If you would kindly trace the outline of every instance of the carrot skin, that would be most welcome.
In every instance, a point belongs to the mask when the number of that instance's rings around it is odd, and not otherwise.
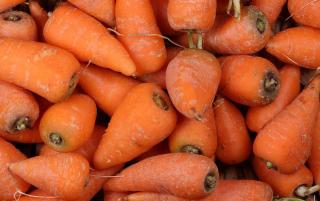
[[[2,12],[19,4],[24,2],[24,0],[2,0],[0,3],[0,12]]]
[[[317,28],[320,28],[320,21],[318,16],[318,12],[320,8],[320,3],[319,1],[309,0],[288,0],[288,8],[290,15],[298,24],[303,25],[309,26]]]
[[[320,184],[320,153],[319,149],[320,143],[320,112],[318,112],[316,121],[311,135],[312,135],[312,143],[311,154],[308,160],[308,165],[313,175],[315,185],[316,184]]]
[[[255,6],[264,13],[266,17],[267,17],[270,24],[273,25],[276,21],[283,7],[286,3],[288,1],[284,0],[254,0],[250,3]]]
[[[38,34],[39,38],[43,41],[43,31],[45,24],[47,21],[49,17],[48,18],[48,13],[40,6],[39,2],[35,1],[36,0],[32,0],[29,2],[29,6],[30,14],[34,20],[37,26]]]

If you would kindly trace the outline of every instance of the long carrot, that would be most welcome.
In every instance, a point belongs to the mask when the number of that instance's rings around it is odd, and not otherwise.
[[[34,20],[37,26],[38,34],[39,37],[42,41],[43,39],[43,31],[45,24],[47,21],[49,17],[48,18],[48,13],[40,6],[39,2],[35,1],[36,0],[33,0],[29,1],[29,6],[30,14]]]
[[[313,175],[315,185],[316,184],[320,184],[320,147],[320,110],[317,115],[317,117],[312,133],[312,145],[311,154],[308,160],[308,165]]]
[[[53,13],[47,22],[44,28],[44,37],[47,42],[68,50],[73,53],[76,57],[82,61],[90,61],[93,63],[102,67],[109,68],[115,71],[120,72],[126,75],[134,75],[136,68],[126,49],[121,44],[121,43],[110,34],[105,27],[92,17],[88,15],[76,8],[66,4],[58,7]]]
[[[26,0],[1,0],[0,3],[0,12],[2,12],[19,4],[24,2]]]
[[[191,201],[188,199],[178,197],[168,194],[155,193],[147,192],[136,192],[138,193],[133,193],[119,199],[118,201]]]
[[[40,136],[39,129],[39,120],[40,122],[39,118],[34,124],[35,125],[31,128],[20,131],[16,131],[14,134],[3,131],[0,131],[0,136],[6,140],[13,142],[22,143],[42,143],[43,141]]]
[[[287,0],[254,0],[250,3],[255,6],[264,13],[268,20],[271,25],[274,25],[284,5],[286,4]]]
[[[318,15],[318,11],[320,8],[320,2],[316,0],[288,0],[288,9],[291,17],[298,23],[302,25],[311,26],[316,28],[320,28],[320,21]]]

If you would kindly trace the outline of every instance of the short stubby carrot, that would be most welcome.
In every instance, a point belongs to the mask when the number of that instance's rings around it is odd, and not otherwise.
[[[30,12],[30,14],[34,20],[37,26],[38,34],[39,37],[42,41],[43,39],[43,31],[45,24],[49,17],[48,18],[48,13],[40,6],[39,2],[35,0],[31,0],[30,2],[29,0],[29,5],[28,5]]]
[[[87,184],[89,180],[89,164],[87,160],[79,154],[71,153],[60,153],[60,154],[48,156],[37,156],[21,161],[9,164],[8,168],[10,172],[20,177],[27,182],[40,189],[54,196],[67,200],[74,200],[80,197]]]
[[[219,96],[216,100],[214,104],[214,114],[216,122],[217,132],[217,137],[218,145],[216,155],[219,160],[226,164],[237,164],[242,162],[249,158],[252,151],[252,143],[248,131],[246,127],[244,118],[239,109],[233,104],[225,98]]]
[[[133,193],[126,196],[119,200],[122,201],[191,201],[188,199],[182,198],[174,196],[169,194],[161,193],[143,192],[136,192],[138,193]]]
[[[89,61],[102,67],[109,68],[115,71],[120,72],[126,75],[132,75],[136,72],[136,67],[125,47],[114,37],[110,34],[104,26],[95,19],[78,9],[70,5],[64,4],[55,9],[44,28],[44,35],[46,42],[50,43],[70,51],[81,61]]]
[[[32,128],[24,129],[26,130],[17,131],[13,134],[8,132],[2,131],[0,131],[0,136],[6,140],[11,141],[9,142],[26,143],[31,143],[29,144],[36,143],[42,143],[43,141],[40,136],[39,129],[38,130],[39,122],[40,120],[38,119],[34,124]]]
[[[318,11],[320,8],[320,2],[316,0],[288,0],[288,9],[291,17],[299,24],[313,27],[318,28],[320,28],[320,20],[318,16]]]
[[[218,180],[219,176],[216,166],[212,159],[201,155],[186,153],[171,153],[167,154],[159,155],[145,159],[126,168],[116,175],[121,177],[118,177],[109,179],[106,184],[110,191],[142,191],[151,192],[166,193],[185,198],[194,199],[198,199],[206,196],[213,192],[216,186],[219,186]]]
[[[271,25],[274,25],[278,17],[279,16],[284,5],[286,4],[287,0],[254,0],[250,3],[255,6],[264,13],[268,20]]]
[[[0,3],[0,12],[2,12],[10,8],[12,8],[17,5],[24,2],[26,0],[1,0]]]
[[[78,78],[78,72],[80,68],[80,64],[72,54],[62,49],[42,43],[36,42],[5,38],[0,38],[0,55],[2,55],[0,59],[0,79],[5,81],[10,82],[27,89],[47,99],[52,102],[57,102],[65,99],[70,96],[77,84]]]
[[[132,160],[139,155],[145,152],[168,137],[173,130],[176,124],[177,116],[168,96],[158,85],[151,83],[144,83],[138,85],[130,90],[118,107],[112,116],[105,134],[103,136],[94,155],[93,161],[95,169],[103,169]]]
[[[115,0],[96,0],[93,2],[90,0],[69,0],[67,1],[71,3],[75,6],[89,14],[95,17],[99,20],[108,25],[112,27],[115,26]]]
[[[185,49],[180,52],[168,65],[166,73],[166,84],[168,92],[173,103],[177,110],[185,116],[192,119],[200,120],[203,118],[204,114],[211,106],[219,85],[221,74],[220,64],[214,55],[206,51],[197,49]]]
[[[320,109],[317,115],[317,116],[317,117],[312,133],[311,132],[312,138],[312,145],[311,154],[308,160],[308,165],[310,169],[312,172],[314,180],[314,183],[319,185],[320,183]]]
[[[196,30],[201,32],[205,32],[209,30],[213,26],[215,19],[216,11],[216,7],[217,1],[215,0],[169,0],[168,5],[167,11],[168,19],[170,26],[175,30]]]
[[[298,66],[290,65],[285,65],[279,70],[281,83],[279,91],[277,96],[274,101],[267,105],[254,107],[250,107],[246,114],[246,123],[249,129],[253,131],[257,132],[264,127],[266,123],[270,121],[273,117],[286,107],[300,92],[300,69]]]
[[[1,13],[0,16],[0,37],[8,37],[12,38],[25,40],[36,41],[38,37],[37,28],[36,22],[34,20],[30,15],[24,12],[20,11],[6,11],[8,12]]]
[[[232,16],[224,15],[217,15],[215,23],[213,28],[206,34],[206,38],[205,40],[208,46],[215,52],[221,54],[252,54],[257,52],[264,48],[271,36],[271,30],[270,25],[265,15],[259,10],[254,6],[246,6],[242,8],[241,12],[240,21]]]
[[[265,105],[273,101],[277,96],[279,91],[280,85],[280,76],[278,71],[276,67],[268,60],[264,58],[256,56],[244,55],[233,55],[219,58],[220,63],[222,71],[221,77],[221,81],[219,87],[219,92],[226,97],[236,102],[244,105],[253,106]]]
[[[275,168],[282,173],[289,174],[296,171],[306,162],[310,155],[312,144],[312,138],[311,133],[313,129],[318,111],[319,106],[320,76],[317,76],[290,104],[273,118],[264,128],[260,130],[253,144],[253,151],[256,156],[264,160],[266,164],[269,168]]]
[[[213,109],[209,108],[207,112],[206,112],[202,121],[196,121],[198,120],[188,118],[181,115],[179,120],[174,130],[168,139],[170,151],[173,152],[184,152],[204,155],[210,158],[214,156],[216,151],[217,145],[217,135],[216,126]]]
[[[277,33],[271,38],[266,46],[266,51],[276,57],[280,60],[287,63],[303,67],[308,68],[314,69],[320,66],[320,59],[318,56],[320,53],[320,45],[314,41],[320,41],[320,30],[311,27],[303,26],[299,26],[297,27],[289,28]],[[299,44],[303,44],[302,46]]]
[[[129,52],[133,60],[136,64],[137,70],[136,75],[142,75],[148,73],[154,72],[160,69],[166,61],[167,54],[163,38],[156,36],[151,36],[154,34],[161,34],[155,18],[150,0],[116,0],[116,13],[115,11],[116,18],[116,27],[119,32],[124,35],[119,36],[119,40],[123,43]]]
[[[140,82],[132,78],[128,77],[116,72],[106,69],[100,68],[94,65],[90,65],[87,67],[83,67],[81,71],[79,82],[80,87],[91,97],[95,100],[99,108],[103,110],[106,113],[111,116],[114,112],[125,96],[132,88],[140,83]]]

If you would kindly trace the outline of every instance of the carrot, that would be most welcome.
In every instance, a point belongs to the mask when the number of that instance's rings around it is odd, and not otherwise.
[[[106,192],[105,190],[104,195],[104,201],[120,201],[118,200],[128,195],[127,193],[119,192]]]
[[[172,153],[168,154],[160,155],[148,158],[130,166],[121,171],[118,175],[119,177],[108,180],[106,184],[111,191],[142,191],[164,193],[171,194],[183,198],[196,199],[204,197],[210,194],[216,187],[219,177],[215,163],[210,159],[204,156],[186,153]]]
[[[264,13],[268,20],[270,25],[274,25],[283,7],[286,3],[288,1],[284,0],[254,0],[250,3],[255,6]]]
[[[24,2],[26,0],[1,0],[0,3],[0,12],[2,12],[10,8],[14,7],[19,4]]]
[[[75,6],[87,13],[93,16],[104,23],[112,27],[115,26],[115,0],[95,0],[94,2],[90,0],[67,0]]]
[[[92,17],[86,14],[78,9],[66,4],[57,7],[47,22],[44,28],[44,37],[47,42],[65,49],[73,53],[76,57],[82,61],[90,61],[93,63],[102,67],[109,68],[115,71],[120,72],[126,75],[134,75],[136,68],[126,49],[122,45],[122,44],[109,33],[105,27]]]
[[[29,6],[30,14],[34,20],[37,26],[38,33],[39,37],[43,40],[43,31],[45,24],[47,21],[49,17],[48,18],[48,13],[43,9],[37,1],[33,0],[29,1]]]
[[[115,72],[107,69],[103,69],[98,67],[94,65],[90,65],[87,67],[83,67],[80,75],[79,84],[84,91],[95,100],[99,108],[100,108],[109,115],[111,116],[114,112],[125,96],[130,90],[132,88],[140,83],[140,82],[134,79]]]
[[[300,92],[300,68],[296,66],[292,65],[285,65],[279,70],[281,83],[278,95],[274,101],[267,105],[263,106],[254,107],[250,107],[246,115],[246,123],[249,129],[253,131],[257,132],[263,128],[271,119],[288,105]]]
[[[217,134],[213,109],[209,108],[201,122],[196,120],[187,118],[181,115],[179,120],[175,129],[172,133],[168,138],[170,150],[172,152],[187,152],[197,154],[201,154],[208,157],[213,157],[216,151],[217,145]]]
[[[18,201],[50,201],[66,201],[57,197],[55,197],[39,189],[36,189],[29,193],[20,197],[19,197]]]
[[[161,34],[156,22],[151,3],[149,0],[116,0],[116,9],[115,13],[116,17],[116,27],[119,32],[124,35],[119,37],[119,39],[125,46],[128,50],[133,60],[137,66],[137,70],[136,75],[141,75],[157,71],[162,67],[165,62],[167,56],[164,41],[161,37],[147,35],[150,34]]]
[[[185,116],[189,118],[193,118],[200,121],[203,117],[205,112],[210,108],[217,90],[221,75],[221,71],[219,63],[215,56],[203,50],[195,49],[185,49],[180,52],[168,65],[166,73],[166,84],[168,92],[173,103],[177,110]]]
[[[151,148],[165,139],[173,130],[176,124],[176,113],[166,93],[158,86],[152,83],[144,83],[132,88],[120,104],[115,112],[112,116],[105,134],[102,138],[94,155],[93,161],[96,169],[103,169],[127,162],[133,159]]]
[[[54,196],[64,199],[69,200],[73,200],[79,198],[88,183],[89,179],[89,164],[85,158],[78,154],[72,153],[62,153],[57,155],[45,156],[38,156],[34,157],[18,162],[10,163],[8,167],[10,172],[20,177],[27,182],[40,189]]]
[[[218,144],[217,151],[216,155],[219,160],[226,164],[236,164],[240,163],[244,161],[248,158],[251,153],[252,149],[252,145],[248,131],[246,127],[244,118],[238,108],[229,101],[222,97],[218,97],[215,102],[214,113],[215,118],[218,123],[216,124],[217,130],[217,136]]]
[[[313,175],[315,185],[316,184],[320,184],[320,159],[320,148],[319,150],[320,142],[320,110],[317,115],[317,117],[312,133],[311,132],[312,138],[312,145],[311,154],[308,160],[308,165]]]
[[[94,102],[89,96],[82,94],[74,94],[68,99],[63,102],[57,103],[49,108],[43,115],[40,121],[39,129],[41,137],[46,145],[55,150],[61,152],[67,152],[74,151],[86,142],[90,137],[94,128],[97,113],[96,106]]]
[[[219,59],[222,71],[221,77],[221,81],[219,86],[219,90],[221,94],[234,101],[241,104],[251,106],[256,106],[265,105],[273,101],[277,97],[280,86],[280,78],[279,73],[277,69],[271,62],[264,58],[255,56],[243,55],[234,55],[220,58]]]
[[[168,145],[168,141],[166,140],[164,140],[147,151],[143,153],[134,159],[133,162],[137,162],[149,157],[155,156],[161,154],[165,154],[170,153],[169,147]]]
[[[186,199],[178,197],[168,194],[164,194],[147,192],[136,192],[138,193],[133,193],[119,199],[119,201],[191,201],[188,199]]]
[[[11,163],[21,161],[26,159],[26,156],[18,150],[11,144],[0,138],[0,177],[1,175],[0,184],[0,200],[13,200],[13,196],[16,191],[25,192],[29,189],[30,185],[20,178],[11,174],[8,170],[8,164]]]
[[[314,28],[303,26],[297,26],[299,27],[288,28],[283,31],[279,32],[271,38],[266,46],[266,50],[271,54],[276,57],[280,60],[287,63],[308,68],[316,69],[320,64],[320,58],[316,55],[320,55],[320,46],[314,42],[320,40],[320,31]],[[298,43],[299,44],[303,44],[302,48]]]
[[[242,8],[241,13],[240,20],[237,19],[231,16],[223,15],[217,15],[214,27],[206,34],[206,38],[205,40],[208,46],[215,52],[221,54],[252,54],[257,52],[264,48],[268,41],[271,36],[271,30],[270,25],[265,15],[259,10],[253,6],[246,6]]]
[[[320,80],[320,76],[317,76],[288,106],[274,117],[264,128],[260,130],[253,144],[253,151],[255,155],[266,161],[266,165],[270,168],[275,168],[282,173],[289,174],[298,170],[307,160],[310,155],[312,143],[311,134],[316,118],[318,112],[319,104]]]
[[[39,129],[38,130],[39,123],[39,119],[33,124],[35,125],[31,128],[20,131],[16,131],[14,134],[3,131],[0,131],[0,136],[5,139],[12,142],[23,143],[41,143],[43,142],[40,136]]]
[[[290,13],[290,17],[292,17],[298,24],[315,27],[316,28],[320,28],[320,21],[318,17],[318,11],[320,8],[320,2],[316,0],[288,0],[288,9]]]

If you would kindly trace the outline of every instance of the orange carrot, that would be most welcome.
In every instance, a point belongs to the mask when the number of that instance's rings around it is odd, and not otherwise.
[[[308,160],[308,165],[313,175],[315,185],[316,184],[320,184],[320,147],[320,109],[317,115],[317,117],[312,133],[311,132],[312,138],[312,146],[310,158]]]
[[[136,72],[136,67],[125,48],[121,44],[121,43],[110,34],[105,27],[92,17],[86,14],[78,9],[66,4],[57,7],[47,22],[44,28],[44,37],[47,42],[68,50],[73,53],[76,57],[82,61],[89,61],[102,67],[109,68],[115,71],[120,72],[126,75],[132,75]]]
[[[106,184],[111,191],[141,191],[165,193],[171,194],[180,197],[192,199],[198,199],[210,194],[216,187],[219,177],[215,163],[210,159],[204,156],[200,155],[185,153],[173,153],[169,154],[160,155],[148,158],[130,166],[121,171],[118,175],[119,177],[108,180]]]
[[[252,144],[246,127],[244,118],[238,108],[229,101],[222,97],[218,97],[215,102],[214,113],[217,124],[217,136],[218,144],[217,151],[216,155],[219,160],[226,164],[236,164],[240,163],[244,161],[248,158],[251,153],[252,149]]]
[[[33,0],[29,1],[29,7],[30,13],[34,20],[37,26],[38,34],[41,39],[43,39],[43,31],[45,24],[47,21],[49,17],[48,18],[48,13],[43,9],[37,1]]]
[[[268,20],[271,25],[275,24],[276,21],[284,5],[286,4],[287,0],[252,0],[251,4],[255,6],[264,13]]]
[[[312,143],[311,134],[316,118],[318,112],[319,104],[320,80],[320,76],[317,76],[290,104],[270,121],[264,128],[260,130],[254,142],[253,149],[255,155],[266,161],[266,165],[270,168],[272,167],[277,169],[282,173],[289,174],[296,171],[306,162],[310,155]]]
[[[280,79],[281,83],[279,91],[277,96],[274,101],[267,105],[263,106],[254,107],[250,107],[246,115],[246,123],[249,129],[253,131],[257,132],[265,126],[267,122],[268,122],[277,114],[282,110],[299,94],[300,90],[300,68],[296,66],[290,65],[286,65],[279,70],[280,75]]]
[[[68,99],[63,102],[57,103],[49,108],[43,115],[40,121],[39,129],[41,137],[46,145],[55,150],[61,152],[67,152],[74,151],[85,143],[90,137],[94,128],[97,113],[96,106],[94,102],[89,96],[82,94],[74,94]]]
[[[39,129],[38,130],[39,123],[39,119],[33,124],[35,125],[31,128],[20,131],[15,132],[14,134],[3,131],[0,131],[0,136],[5,139],[12,142],[23,143],[41,143],[43,142],[40,136]]]
[[[104,197],[104,201],[120,201],[118,200],[128,195],[127,193],[121,192],[106,192],[105,190],[104,194],[105,192]]]
[[[9,171],[16,175],[20,177],[27,182],[40,189],[54,196],[64,199],[69,200],[73,200],[79,198],[88,183],[89,179],[89,164],[85,158],[78,154],[72,153],[62,153],[57,155],[45,156],[38,156],[27,159],[22,161],[9,164]]]
[[[119,32],[124,35],[119,37],[119,39],[125,46],[128,50],[130,54],[137,66],[137,70],[136,75],[142,75],[148,73],[154,72],[158,70],[162,67],[165,62],[167,57],[166,52],[164,41],[161,37],[153,36],[148,36],[148,34],[161,34],[156,22],[151,3],[149,0],[116,0],[116,13],[115,11],[116,18],[116,27]]]
[[[318,15],[318,11],[320,8],[320,2],[316,0],[288,0],[288,9],[290,13],[290,16],[299,24],[310,26],[317,28],[320,28],[320,21]]]
[[[219,63],[215,56],[205,51],[197,49],[185,49],[180,52],[168,65],[166,73],[166,86],[171,99],[177,110],[185,116],[189,118],[193,118],[200,121],[203,117],[205,112],[210,108],[217,90],[221,75],[221,71]]]
[[[133,193],[119,199],[119,201],[191,201],[188,199],[186,199],[178,197],[168,194],[164,194],[147,192],[136,192],[138,193]]]
[[[89,65],[88,67],[83,67],[80,75],[79,84],[84,91],[95,100],[99,108],[100,108],[109,115],[111,116],[114,112],[123,99],[130,89],[139,84],[140,82],[134,79],[115,72],[107,69],[103,69],[93,65]]]
[[[132,160],[139,155],[145,152],[166,138],[173,130],[176,124],[176,113],[166,93],[158,86],[152,83],[144,83],[132,88],[120,104],[115,112],[112,116],[105,134],[102,138],[94,155],[94,166],[98,169],[103,169]]]
[[[24,2],[26,0],[1,0],[0,3],[0,12],[2,12],[19,4]]]
[[[234,55],[220,58],[219,59],[221,66],[222,72],[221,77],[221,81],[219,86],[219,90],[221,94],[234,101],[238,103],[250,106],[256,106],[263,105],[267,104],[271,102],[277,97],[280,86],[280,78],[279,73],[277,69],[271,62],[264,58],[260,57],[245,55]]]

